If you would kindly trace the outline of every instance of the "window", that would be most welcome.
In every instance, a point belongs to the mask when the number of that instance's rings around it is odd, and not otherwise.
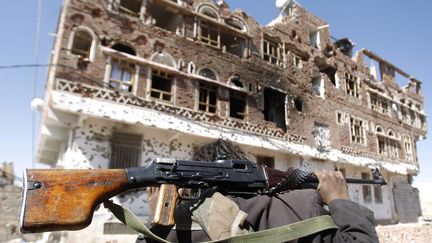
[[[318,96],[322,98],[324,98],[324,81],[321,76],[314,78],[312,81],[312,93],[314,96]]]
[[[165,5],[164,5],[162,1],[147,1],[146,10],[146,14],[151,16],[154,21],[156,26],[169,31],[179,34],[183,35],[182,31],[187,31],[181,29],[184,23],[184,19],[183,15],[173,8],[169,8]]]
[[[375,203],[382,204],[383,202],[382,190],[382,186],[378,185],[374,185],[374,191]]]
[[[199,101],[198,108],[199,110],[211,113],[216,113],[217,111],[217,87],[203,82],[200,82],[199,93]]]
[[[358,98],[359,96],[359,86],[357,77],[354,76],[348,73],[346,73],[346,93],[354,97]]]
[[[72,45],[71,49],[71,53],[78,55],[84,58],[89,58],[93,40],[92,37],[87,31],[83,30],[77,30],[74,34],[73,42]]]
[[[387,136],[385,136],[385,135],[382,128],[378,125],[376,129],[377,136],[378,148],[378,152],[380,155],[387,156],[390,158],[398,158],[399,143],[397,139],[396,138],[395,133],[391,130],[390,129]]]
[[[110,87],[111,87],[120,91],[132,92],[134,82],[135,64],[129,62],[125,60],[117,58],[112,58],[111,63],[111,74],[109,82]]]
[[[405,155],[405,159],[409,161],[413,161],[413,152],[411,138],[408,136],[404,136],[404,141]]]
[[[264,92],[263,109],[264,118],[266,121],[270,121],[276,123],[276,126],[286,131],[285,105],[286,94],[270,88],[265,88],[263,94]]]
[[[371,93],[373,92],[369,93],[370,97],[370,101],[371,109],[378,112],[385,114],[388,114],[389,112],[389,105],[388,100],[382,97],[375,93]]]
[[[246,106],[246,101],[245,96],[243,93],[232,91],[230,91],[230,117],[241,119],[243,119],[245,118]]]
[[[343,114],[341,112],[337,112],[336,114],[336,118],[337,124],[342,125],[344,124],[343,118]]]
[[[122,12],[132,15],[137,16],[139,16],[141,9],[142,0],[120,0],[119,10]]]
[[[263,166],[267,167],[274,168],[274,157],[265,156],[261,156],[257,155],[256,157],[257,161],[257,164]]]
[[[362,187],[363,195],[363,199],[364,203],[371,203],[372,201],[372,197],[371,186],[369,185],[363,185]],[[366,173],[362,172],[361,174],[361,178],[364,179],[370,179],[370,173]]]
[[[142,137],[141,135],[123,133],[121,132],[113,132],[111,140],[111,149],[110,168],[127,168],[140,166],[142,149],[141,147]]]
[[[280,49],[279,45],[275,42],[269,40],[264,37],[263,44],[263,58],[268,62],[279,66],[281,54],[280,53]]]
[[[302,66],[302,61],[300,57],[296,55],[293,55],[293,66],[298,69],[302,69],[303,65]]]
[[[216,47],[220,47],[219,33],[219,29],[215,26],[209,22],[202,20],[200,20],[199,36],[198,37],[199,41],[205,44]]]
[[[390,158],[398,158],[398,141],[396,140],[391,139],[387,139],[387,146],[388,154]]]
[[[381,137],[378,137],[378,151],[380,155],[385,155],[386,153],[386,145],[385,138]]]
[[[351,136],[351,142],[362,144],[365,144],[364,125],[362,120],[352,117],[350,118]]]
[[[152,70],[151,81],[151,89],[150,96],[153,98],[164,101],[168,101],[171,102],[172,94],[172,90],[173,76],[170,74],[166,72],[158,70]]]
[[[208,68],[203,68],[199,70],[198,75],[214,80],[218,80],[217,77],[216,73],[212,70]]]

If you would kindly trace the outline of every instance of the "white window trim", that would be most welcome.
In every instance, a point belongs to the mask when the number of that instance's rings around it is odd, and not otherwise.
[[[89,33],[91,35],[92,39],[91,47],[89,52],[89,56],[88,58],[90,62],[93,62],[95,60],[97,44],[97,37],[95,34],[89,27],[80,25],[74,28],[70,35],[67,47],[67,54],[73,56],[79,56],[71,52],[75,36],[76,32],[79,31],[85,31]]]

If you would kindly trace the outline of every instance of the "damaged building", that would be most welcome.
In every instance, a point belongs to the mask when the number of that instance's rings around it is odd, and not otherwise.
[[[226,2],[207,0],[105,0],[101,1],[79,0],[65,0],[59,20],[47,81],[37,155],[38,161],[57,168],[123,168],[143,165],[159,157],[191,159],[195,146],[220,138],[234,142],[247,152],[254,162],[284,170],[295,167],[307,170],[321,169],[342,171],[347,177],[371,178],[370,167],[379,167],[388,182],[389,186],[348,185],[351,199],[372,209],[379,223],[415,222],[421,213],[417,190],[410,185],[419,171],[416,142],[425,138],[427,130],[421,82],[368,49],[362,49],[353,54],[353,42],[347,38],[334,41],[330,35],[328,23],[296,4],[290,5],[286,12],[266,26],[262,26],[244,11],[230,9]],[[147,215],[146,195],[139,190],[117,198],[121,203],[143,217]],[[106,222],[99,222],[107,233],[113,227]],[[399,79],[407,84],[403,87],[398,85]]]

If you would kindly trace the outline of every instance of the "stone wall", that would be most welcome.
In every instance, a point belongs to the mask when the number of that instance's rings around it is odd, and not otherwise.
[[[22,239],[26,241],[34,241],[39,239],[43,236],[40,234],[27,234],[23,235],[20,231],[19,222],[20,206],[22,189],[11,185],[7,185],[9,186],[0,187],[0,237],[0,242],[5,242],[10,241],[16,239]]]

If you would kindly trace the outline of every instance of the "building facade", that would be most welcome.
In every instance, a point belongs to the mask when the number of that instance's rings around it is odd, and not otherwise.
[[[389,186],[348,185],[351,199],[373,210],[378,221],[385,223],[414,222],[421,213],[417,190],[411,186],[412,179],[419,171],[416,143],[425,137],[427,131],[421,86],[421,82],[371,51],[363,49],[353,54],[353,43],[347,38],[333,41],[326,22],[297,4],[290,5],[286,12],[266,26],[262,26],[241,10],[232,11],[224,1],[201,0],[105,0],[101,1],[79,0],[65,0],[60,17],[48,75],[37,156],[39,161],[58,168],[122,168],[142,165],[160,157],[191,159],[195,146],[220,138],[232,141],[246,151],[254,162],[284,170],[288,168],[340,170],[348,177],[371,178],[370,167],[379,167],[388,182]],[[134,191],[117,199],[143,217],[147,214],[146,197],[141,191]],[[406,86],[398,86],[399,82],[405,82]]]

